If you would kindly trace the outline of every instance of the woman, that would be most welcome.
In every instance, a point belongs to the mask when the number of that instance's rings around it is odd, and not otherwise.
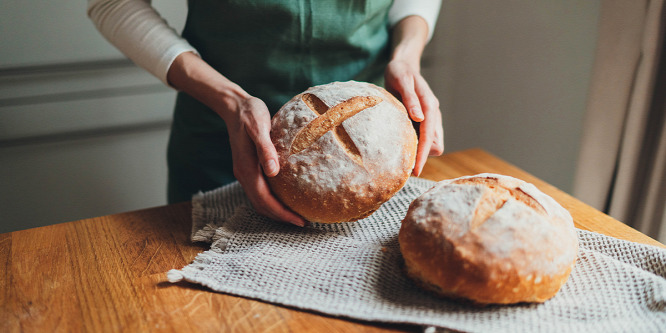
[[[284,0],[189,0],[186,26],[181,37],[165,23],[147,0],[89,0],[88,14],[103,35],[133,61],[179,91],[175,109],[168,150],[169,178],[168,192],[169,202],[190,200],[193,193],[212,189],[238,179],[258,214],[304,227],[306,221],[285,207],[271,193],[263,176],[273,177],[279,172],[278,158],[269,136],[271,114],[292,97],[312,86],[336,81],[359,80],[383,85],[403,101],[412,120],[419,123],[419,142],[414,175],[419,175],[428,155],[440,155],[443,150],[443,133],[439,103],[420,73],[420,60],[423,50],[433,31],[441,0],[368,0],[364,1]]]

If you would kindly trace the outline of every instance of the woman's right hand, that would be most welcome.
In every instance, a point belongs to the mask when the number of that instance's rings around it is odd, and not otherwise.
[[[249,96],[240,100],[235,113],[237,117],[227,122],[232,152],[234,175],[241,184],[253,206],[258,213],[278,221],[284,221],[300,226],[305,226],[306,222],[304,219],[285,207],[271,192],[264,175],[272,177],[279,173],[279,164],[276,150],[270,138],[270,114],[264,102],[257,98]]]
[[[271,119],[269,110],[263,101],[250,95],[237,85],[226,78],[193,53],[187,52],[179,55],[172,64],[167,75],[168,82],[174,87],[187,93],[208,106],[224,119],[228,130],[232,152],[234,174],[257,212],[274,220],[291,223],[300,226],[305,226],[307,222],[302,218],[284,206],[272,193],[264,176],[273,177],[279,173],[279,164],[276,150],[270,138]]]

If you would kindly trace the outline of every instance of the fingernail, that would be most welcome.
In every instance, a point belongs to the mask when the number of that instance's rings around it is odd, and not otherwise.
[[[295,220],[291,222],[291,223],[300,227],[304,227],[308,225],[309,223],[310,222],[306,221]]]
[[[268,175],[273,175],[277,173],[278,171],[277,167],[277,163],[273,160],[271,159],[266,163],[265,168],[267,170],[265,170]]]
[[[413,108],[414,120],[417,121],[423,121],[424,119],[424,115],[422,111],[418,108]]]

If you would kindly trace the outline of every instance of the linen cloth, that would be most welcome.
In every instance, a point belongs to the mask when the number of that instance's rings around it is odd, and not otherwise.
[[[321,313],[367,321],[403,323],[465,331],[492,332],[615,332],[654,332],[666,330],[666,250],[651,246],[629,242],[582,230],[577,230],[580,243],[579,258],[568,281],[554,298],[542,304],[497,305],[481,307],[436,297],[416,287],[405,275],[397,237],[401,221],[411,201],[431,187],[434,182],[412,177],[403,189],[371,216],[358,222],[327,225],[315,223],[305,228],[277,223],[257,215],[250,205],[238,183],[196,195],[193,200],[193,242],[211,242],[211,248],[197,256],[193,263],[180,270],[170,270],[167,275],[171,282],[185,280],[205,286],[213,290]]]

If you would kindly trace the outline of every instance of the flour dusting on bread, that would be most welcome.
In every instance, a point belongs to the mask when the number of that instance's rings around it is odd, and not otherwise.
[[[375,210],[394,193],[404,185],[414,165],[416,148],[416,135],[404,107],[382,88],[365,82],[348,81],[332,83],[311,88],[291,99],[273,118],[271,137],[279,155],[281,170],[277,177],[268,180],[276,194],[288,206],[299,206],[298,201],[304,200],[320,206],[324,210],[338,210],[318,219],[338,220],[333,214],[339,214],[341,219],[363,217]],[[327,115],[328,112],[349,112],[349,108],[356,108],[350,116]]]
[[[539,190],[533,185],[512,177],[495,174],[480,174],[439,182],[413,202],[402,224],[399,237],[401,249],[410,276],[424,286],[437,286],[431,289],[444,296],[468,298],[477,303],[541,302],[553,296],[567,278],[576,260],[578,244],[571,214],[553,199]]]

